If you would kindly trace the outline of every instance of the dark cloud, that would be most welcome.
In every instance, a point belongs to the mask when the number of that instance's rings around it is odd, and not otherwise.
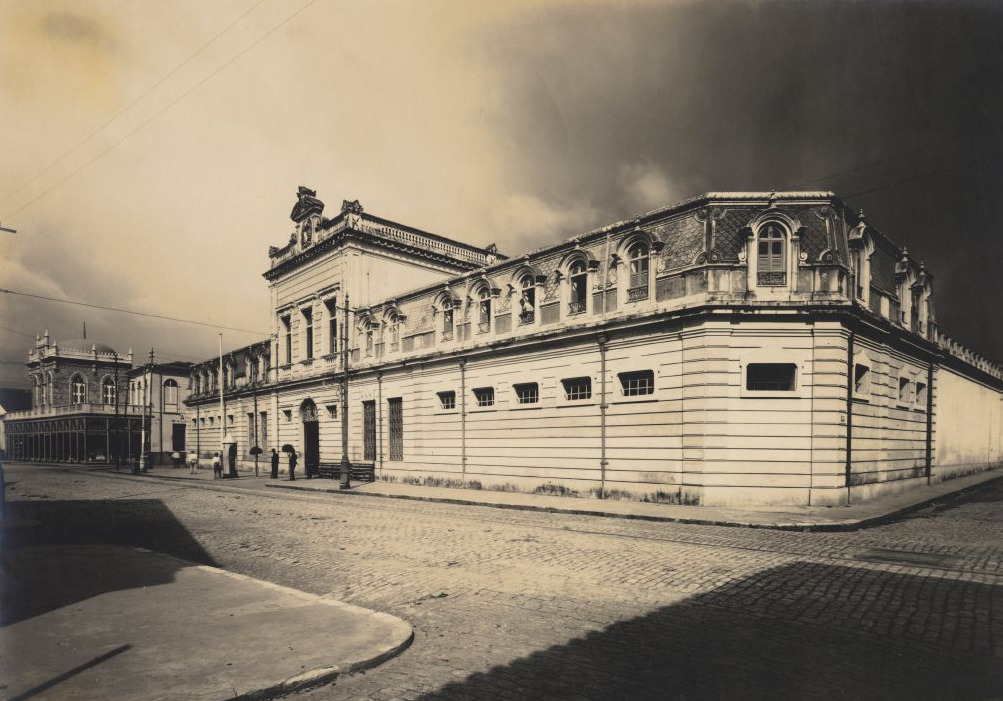
[[[504,66],[502,110],[493,117],[505,143],[515,146],[506,171],[510,184],[549,201],[588,201],[603,224],[632,214],[636,199],[623,191],[624,169],[643,162],[658,170],[683,198],[707,190],[759,190],[802,186],[834,190],[855,207],[866,207],[871,222],[925,261],[934,275],[942,329],[994,357],[1003,358],[1003,283],[998,273],[1003,256],[1002,217],[993,200],[1003,186],[1003,10],[996,4],[967,2],[779,3],[712,3],[658,7],[619,6],[601,11],[576,7],[552,9],[510,26],[491,28],[478,37],[486,62]]]

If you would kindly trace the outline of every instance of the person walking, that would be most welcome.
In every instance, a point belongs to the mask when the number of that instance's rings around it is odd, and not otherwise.
[[[223,471],[221,458],[219,453],[217,452],[213,454],[212,462],[212,466],[214,474],[214,479],[222,479]]]
[[[289,480],[294,482],[295,478],[295,469],[297,464],[298,458],[297,454],[294,449],[289,454]]]
[[[273,448],[271,456],[271,479],[278,479],[279,461],[279,456],[277,450]]]

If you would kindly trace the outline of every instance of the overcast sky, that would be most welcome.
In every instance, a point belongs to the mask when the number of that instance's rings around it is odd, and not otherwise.
[[[0,235],[0,288],[246,329],[223,332],[228,349],[258,340],[268,331],[267,248],[288,241],[297,185],[312,187],[334,216],[343,199],[359,199],[371,213],[479,245],[495,242],[510,255],[709,190],[832,189],[928,265],[942,330],[989,356],[1003,359],[1003,216],[997,203],[1003,186],[1003,11],[989,2],[484,2],[344,2],[333,0],[106,0],[0,0],[0,223],[19,232]],[[23,364],[36,334],[48,329],[54,341],[78,337],[85,321],[89,337],[143,355],[154,345],[161,360],[201,360],[216,352],[216,329],[0,294],[0,385],[26,386]]]

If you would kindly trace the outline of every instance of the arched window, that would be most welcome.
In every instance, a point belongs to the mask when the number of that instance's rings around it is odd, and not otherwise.
[[[630,274],[629,285],[627,292],[627,301],[631,302],[643,300],[649,298],[649,249],[647,244],[643,242],[637,242],[631,246],[628,252],[628,257]]]
[[[71,396],[71,403],[76,405],[85,403],[87,400],[87,386],[85,381],[81,375],[77,374],[72,377],[70,382]]]
[[[400,338],[401,322],[399,317],[394,316],[389,319],[390,351],[395,352],[400,349]]]
[[[486,288],[482,288],[479,293],[478,298],[478,333],[488,333],[491,328],[491,296],[490,291]]]
[[[757,284],[761,286],[783,286],[787,284],[786,275],[786,256],[785,251],[786,237],[783,228],[778,224],[771,222],[764,225],[760,230],[758,239],[757,260]]]
[[[374,339],[375,331],[374,327],[371,323],[367,323],[365,329],[365,352],[367,357],[372,356],[374,349]]]
[[[452,341],[454,333],[454,312],[452,299],[447,298],[441,303],[442,323],[442,341]]]
[[[116,389],[114,381],[109,377],[105,377],[102,382],[102,403],[106,405],[111,405],[115,403],[116,395]]]
[[[535,281],[532,275],[526,274],[520,280],[519,316],[520,324],[531,324],[535,319],[536,301],[535,294],[536,290]]]
[[[179,399],[178,392],[179,388],[177,382],[173,379],[167,379],[164,383],[162,388],[163,394],[164,410],[168,412],[177,412]]]
[[[588,287],[587,280],[587,270],[585,264],[581,261],[576,261],[571,266],[569,270],[569,285],[570,289],[569,308],[569,314],[577,314],[586,312]]]

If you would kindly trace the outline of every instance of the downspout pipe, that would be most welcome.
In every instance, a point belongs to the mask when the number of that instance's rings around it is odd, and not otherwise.
[[[461,385],[460,406],[461,430],[461,480],[465,481],[465,476],[467,459],[466,454],[466,403],[465,380],[465,366],[467,362],[465,358],[460,358],[459,363]]]
[[[600,474],[601,479],[600,483],[599,498],[604,500],[606,493],[605,487],[606,477],[607,460],[606,453],[606,429],[607,407],[606,366],[607,338],[603,334],[598,341],[600,356],[600,386],[601,390],[600,403],[601,435]]]
[[[932,358],[928,363],[927,374],[926,422],[926,444],[925,455],[926,479],[928,487],[932,482],[932,445],[933,411],[934,375],[934,362]]]
[[[853,408],[854,366],[853,362],[855,337],[855,330],[850,326],[847,347],[847,370],[846,375],[847,379],[846,392],[846,432],[845,455],[845,474],[846,504],[850,505],[851,499],[852,451]]]

